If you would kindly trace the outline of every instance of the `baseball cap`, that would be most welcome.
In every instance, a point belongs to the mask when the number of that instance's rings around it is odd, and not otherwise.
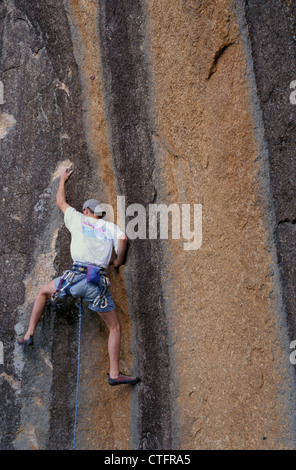
[[[83,210],[86,208],[88,208],[98,216],[105,216],[106,214],[106,213],[103,209],[98,200],[94,199],[88,199],[83,205]]]

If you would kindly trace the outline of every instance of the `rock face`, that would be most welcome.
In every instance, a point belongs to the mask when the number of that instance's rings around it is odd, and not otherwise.
[[[70,267],[69,236],[55,201],[60,166],[73,164],[75,170],[67,185],[67,201],[80,211],[84,200],[94,196],[114,208],[116,221],[127,230],[129,241],[126,263],[118,272],[110,268],[111,289],[122,324],[121,369],[141,375],[142,382],[135,387],[109,387],[105,378],[108,370],[107,329],[98,317],[86,307],[82,322],[81,368],[76,449],[295,449],[295,372],[290,359],[290,342],[296,339],[295,304],[295,160],[293,152],[296,105],[292,104],[290,83],[296,79],[295,5],[281,0],[254,1],[201,1],[57,0],[33,2],[5,0],[0,3],[0,64],[1,234],[2,238],[0,368],[1,394],[0,449],[72,449],[75,408],[78,320],[75,301],[48,303],[36,331],[34,347],[21,349],[15,341],[27,326],[38,287]],[[180,219],[166,237],[156,231],[153,210],[161,204],[175,210]],[[137,225],[140,210],[144,212],[146,223]],[[119,210],[118,200],[125,202],[125,214]]]

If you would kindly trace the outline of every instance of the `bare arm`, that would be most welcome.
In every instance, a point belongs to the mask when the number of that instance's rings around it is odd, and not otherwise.
[[[66,202],[65,193],[65,183],[73,172],[73,170],[68,170],[67,168],[63,168],[61,171],[60,176],[59,185],[56,197],[57,206],[61,209],[64,214],[66,210],[66,209],[71,206]]]
[[[124,256],[126,251],[127,243],[127,239],[126,235],[120,235],[120,237],[118,239],[118,247],[117,252],[118,250],[117,256],[114,260],[113,262],[113,266],[117,268],[123,264]]]

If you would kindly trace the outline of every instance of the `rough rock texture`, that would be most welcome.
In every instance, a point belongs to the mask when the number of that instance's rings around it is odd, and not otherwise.
[[[294,311],[296,296],[295,273],[295,223],[296,219],[295,214],[296,168],[294,135],[296,130],[295,115],[296,111],[289,98],[291,93],[290,84],[296,75],[296,69],[295,18],[296,8],[294,3],[281,1],[267,2],[263,6],[260,2],[248,1],[246,9],[254,60],[254,67],[269,154],[271,186],[275,204],[275,234],[279,257],[279,264],[282,276],[284,291],[284,296],[291,333],[294,339],[296,332],[296,325]],[[273,56],[273,62],[267,59]]]
[[[289,100],[291,80],[296,80],[295,59],[295,5],[289,1],[173,0],[55,0],[47,1],[3,0],[0,4],[0,56],[1,246],[1,320],[0,340],[5,352],[0,369],[1,396],[0,449],[72,449],[76,383],[78,315],[75,302],[49,302],[36,331],[34,347],[22,350],[15,340],[25,330],[38,287],[70,266],[69,236],[55,202],[59,169],[65,163],[76,168],[67,185],[67,201],[78,209],[90,196],[112,205],[117,216],[117,196],[125,196],[126,207],[138,203],[148,212],[150,204],[179,204],[191,204],[202,208],[202,242],[198,249],[184,250],[184,230],[180,239],[130,239],[125,267],[118,272],[110,268],[111,287],[122,325],[121,369],[141,375],[142,382],[133,389],[107,386],[106,374],[108,370],[107,329],[97,316],[86,308],[82,323],[82,353],[77,438],[78,449],[295,449],[295,372],[290,361],[290,341],[296,338],[295,308],[295,161],[293,150],[296,107]],[[130,212],[125,224],[134,218]]]

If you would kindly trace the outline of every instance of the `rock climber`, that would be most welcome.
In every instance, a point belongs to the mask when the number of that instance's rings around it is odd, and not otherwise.
[[[61,171],[56,199],[57,205],[64,215],[64,222],[71,235],[71,241],[70,250],[73,261],[72,269],[65,272],[63,276],[58,277],[43,285],[39,290],[34,303],[27,332],[24,336],[18,339],[19,344],[25,346],[33,345],[33,334],[45,307],[47,299],[57,297],[62,298],[69,296],[80,298],[87,302],[90,309],[97,312],[105,323],[109,331],[108,344],[108,349],[110,364],[108,379],[110,385],[130,384],[134,385],[140,381],[139,377],[123,375],[119,370],[121,329],[115,305],[108,287],[109,283],[105,269],[109,266],[113,248],[117,256],[112,263],[115,268],[119,268],[123,262],[127,244],[127,237],[118,226],[102,219],[106,215],[97,199],[87,200],[83,206],[82,213],[78,212],[66,202],[65,191],[65,184],[73,172],[65,167]]]

